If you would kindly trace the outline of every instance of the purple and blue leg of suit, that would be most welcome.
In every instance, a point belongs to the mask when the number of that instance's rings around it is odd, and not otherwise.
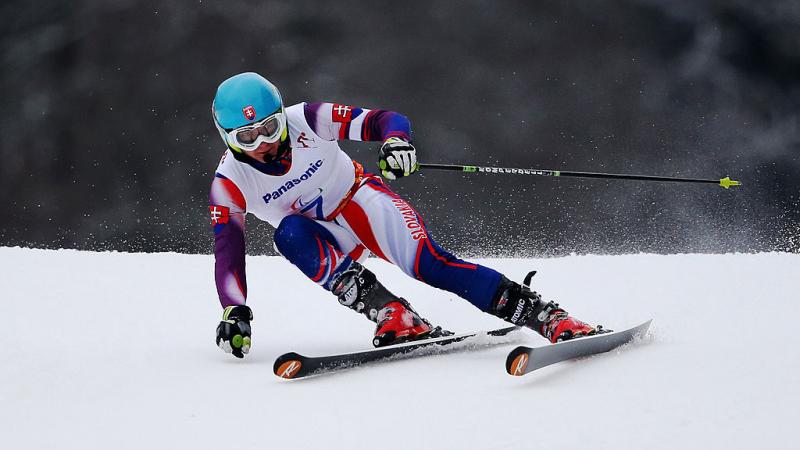
[[[319,221],[299,215],[285,217],[275,232],[274,241],[279,252],[312,280],[329,290],[333,281],[356,260],[366,255],[365,248],[379,257],[396,265],[408,275],[430,285],[459,295],[483,311],[490,312],[502,275],[493,269],[459,259],[440,247],[430,236],[419,214],[403,199],[391,191],[377,178],[372,178],[363,184],[340,214],[331,222]]]

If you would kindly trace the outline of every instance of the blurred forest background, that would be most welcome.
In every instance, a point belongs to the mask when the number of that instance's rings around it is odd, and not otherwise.
[[[742,188],[727,190],[715,186],[427,172],[390,184],[419,209],[439,243],[462,255],[557,255],[574,253],[800,251],[800,1],[792,0],[470,1],[163,1],[12,0],[2,2],[0,136],[0,245],[100,250],[210,252],[213,241],[206,208],[209,183],[224,148],[210,118],[210,104],[218,83],[239,71],[257,71],[278,85],[287,105],[302,101],[328,101],[399,111],[411,119],[421,162],[428,162],[714,178],[728,175],[743,182]],[[249,252],[272,253],[271,227],[248,218]],[[377,144],[344,142],[341,147],[372,170],[376,168]]]

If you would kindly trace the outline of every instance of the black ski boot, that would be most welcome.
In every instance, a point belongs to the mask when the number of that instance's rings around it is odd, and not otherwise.
[[[376,347],[396,344],[408,341],[449,335],[453,333],[441,329],[441,327],[432,327],[430,323],[413,310],[407,301],[392,294],[379,282],[374,273],[354,261],[350,267],[339,276],[332,285],[332,291],[341,304],[363,314],[370,320],[377,323],[373,344]]]
[[[529,288],[532,277],[537,273],[533,271],[526,276],[523,285],[510,281],[504,276],[501,280],[493,306],[492,313],[497,316],[511,323],[532,329],[553,343],[583,336],[587,336],[605,332],[601,326],[593,327],[572,317],[555,302],[544,302],[539,294]]]

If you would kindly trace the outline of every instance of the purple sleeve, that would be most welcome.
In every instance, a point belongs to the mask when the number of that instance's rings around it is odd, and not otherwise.
[[[362,141],[383,141],[391,137],[397,137],[409,142],[411,141],[410,121],[404,116],[396,112],[381,110],[372,110],[367,113],[362,130]]]
[[[304,110],[306,120],[312,129],[321,137],[328,140],[340,140],[347,139],[359,141],[383,141],[391,137],[397,137],[410,142],[411,138],[411,126],[408,118],[396,112],[384,110],[372,110],[364,108],[332,103],[323,102],[306,104]]]
[[[218,173],[212,183],[210,195],[210,204],[209,208],[215,241],[214,249],[215,259],[215,280],[220,302],[223,308],[228,306],[245,304],[247,293],[245,269],[245,216],[246,206],[242,194],[233,182]]]

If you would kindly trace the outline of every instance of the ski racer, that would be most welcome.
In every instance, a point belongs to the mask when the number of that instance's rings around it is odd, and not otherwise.
[[[375,347],[451,333],[433,326],[413,309],[407,300],[390,293],[362,263],[370,253],[399,267],[407,276],[462,297],[481,310],[517,325],[529,327],[552,342],[595,334],[599,330],[568,315],[564,309],[492,269],[457,258],[434,242],[418,212],[405,200],[391,190],[379,175],[368,173],[339,147],[338,140],[381,141],[377,163],[384,178],[392,180],[413,174],[417,168],[416,149],[412,143],[409,119],[395,112],[329,103],[299,103],[285,108],[279,90],[261,75],[251,72],[234,75],[219,85],[212,106],[213,120],[227,148],[217,168],[211,187],[209,208],[215,240],[215,282],[224,313],[215,333],[217,346],[241,359],[250,351],[252,311],[246,304],[247,290],[245,271],[245,214],[250,213],[274,226],[274,248],[311,280],[334,295],[340,303],[377,323],[373,340]]]

